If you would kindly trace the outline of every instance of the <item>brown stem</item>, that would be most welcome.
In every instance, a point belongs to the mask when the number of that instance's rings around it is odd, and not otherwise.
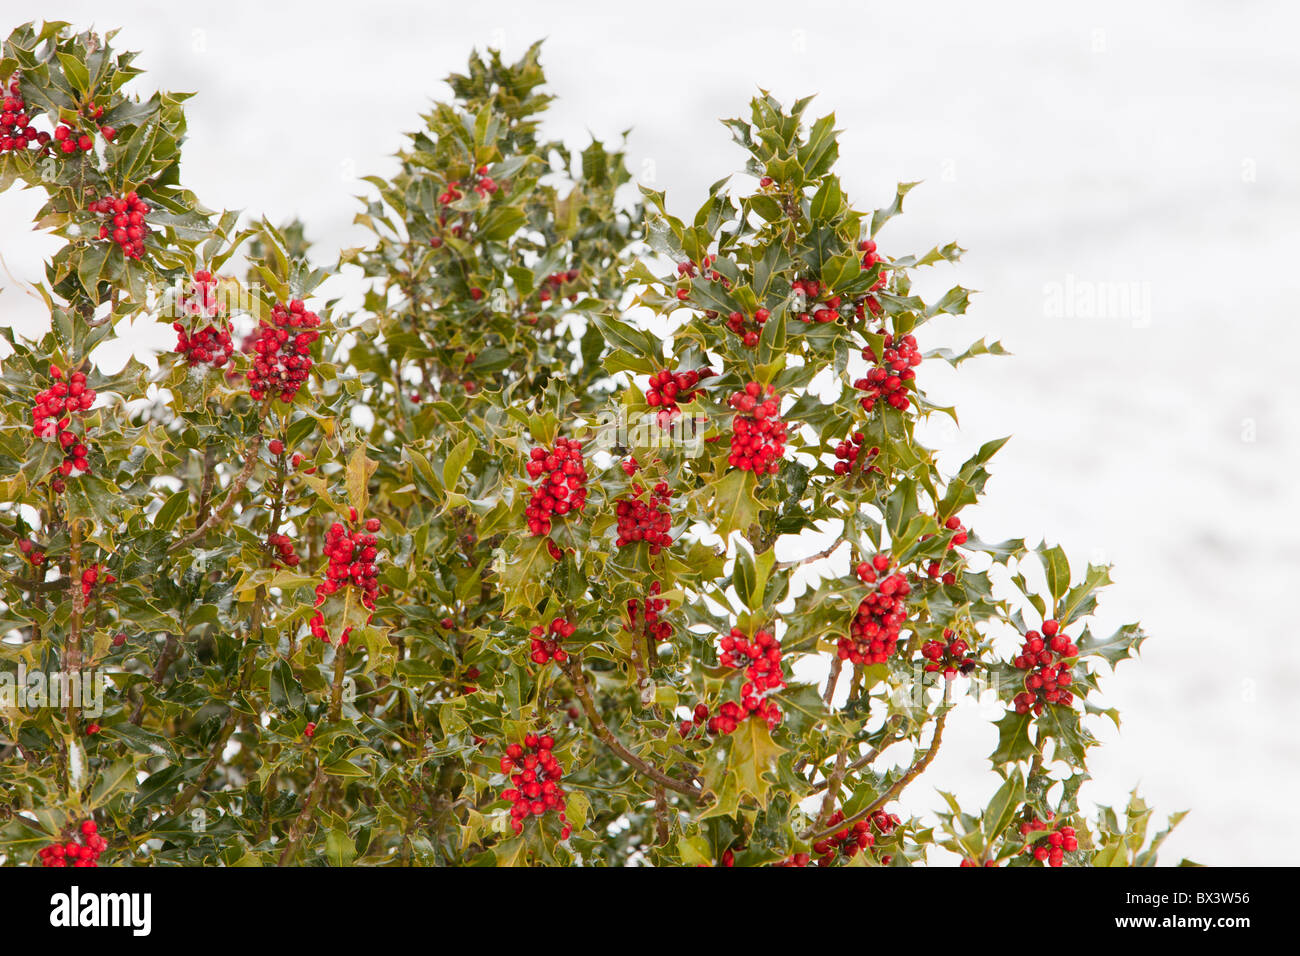
[[[172,661],[178,649],[178,641],[175,635],[168,634],[157,664],[151,676],[151,681],[155,687],[160,686]],[[141,693],[131,716],[130,723],[137,726],[141,725],[145,703],[144,693]]]
[[[347,653],[345,644],[336,645],[335,658],[335,665],[328,718],[331,723],[337,722],[340,718],[341,714],[343,685],[346,673]]]
[[[262,436],[258,434],[251,438],[245,452],[247,457],[243,468],[231,483],[226,497],[219,507],[205,518],[191,533],[176,541],[168,549],[168,553],[173,553],[198,541],[230,511],[252,475],[258,460],[257,454],[262,442]]]
[[[206,519],[216,473],[216,446],[210,444],[204,452],[203,471],[201,478],[196,517],[196,523],[200,524]]]
[[[866,767],[875,761],[883,751],[901,738],[892,738],[880,746],[873,748],[865,754],[845,766],[845,775],[853,773]],[[829,778],[814,786],[807,795],[812,796],[829,788],[831,782]]]
[[[832,658],[831,667],[825,689],[822,696],[825,708],[830,709],[843,663],[838,655]],[[796,774],[802,773],[810,761],[806,756],[795,763],[794,770]],[[813,726],[815,727],[821,723],[820,717]]]
[[[263,794],[263,818],[255,842],[260,843],[268,837],[271,829],[271,809],[278,792],[278,779],[276,774],[272,773]],[[273,757],[278,755],[278,746],[273,752]]]
[[[819,821],[827,821],[831,815],[846,772],[847,756],[847,750],[841,749],[836,756],[835,767],[827,781],[826,793],[823,798],[819,817]]]
[[[930,746],[922,756],[888,789],[870,804],[832,827],[818,831],[815,827],[810,828],[800,835],[801,839],[814,843],[827,838],[844,828],[853,826],[857,822],[870,816],[896,797],[927,768],[936,755],[941,742],[947,715],[947,710],[937,718]]]
[[[70,579],[62,578],[51,581],[37,581],[15,577],[9,577],[6,583],[27,592],[34,593],[48,593],[68,589]]]
[[[832,661],[825,690],[823,694],[823,701],[825,706],[829,708],[832,702],[842,668],[843,661],[837,654]]]
[[[73,607],[69,628],[69,635],[64,664],[64,672],[70,682],[74,674],[80,674],[82,659],[81,634],[83,616],[85,612],[85,595],[81,587],[75,586],[81,582],[81,536],[80,523],[74,520],[70,526],[71,542],[69,560],[69,577],[74,586],[71,589]],[[76,700],[78,695],[70,694],[67,709],[67,719],[72,732],[76,734],[77,712]]]
[[[657,786],[654,791],[655,801],[656,839],[657,845],[662,846],[666,845],[670,838],[668,818],[668,807],[663,786]]]
[[[826,548],[816,553],[803,558],[784,562],[779,562],[774,565],[774,570],[786,570],[809,564],[828,557],[843,544],[843,539],[838,539]]]
[[[282,866],[286,866],[313,821],[313,812],[321,794],[321,785],[326,781],[326,774],[319,764],[307,792],[307,798],[302,809],[291,825],[286,845],[277,864]]]
[[[603,742],[628,765],[669,790],[694,798],[700,797],[702,792],[699,788],[670,776],[658,768],[636,756],[622,744],[605,723],[598,712],[583,674],[580,660],[574,655],[563,667],[574,688],[575,692],[598,738]]]

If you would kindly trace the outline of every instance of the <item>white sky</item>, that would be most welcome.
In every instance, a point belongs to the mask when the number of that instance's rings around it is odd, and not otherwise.
[[[461,69],[471,46],[500,45],[513,57],[542,35],[555,103],[550,131],[581,145],[588,130],[607,140],[630,126],[632,168],[681,214],[694,212],[706,186],[743,162],[717,118],[741,113],[758,85],[786,99],[818,92],[813,112],[834,110],[843,133],[840,170],[854,202],[865,209],[888,203],[896,180],[926,180],[881,237],[885,253],[919,252],[954,238],[971,251],[960,266],[934,274],[930,289],[957,283],[983,290],[967,317],[925,327],[922,347],[1000,338],[1016,357],[971,363],[958,375],[924,364],[919,372],[936,401],[959,404],[963,428],[931,432],[953,465],[990,436],[1015,435],[997,459],[987,504],[963,516],[986,540],[1045,534],[1065,545],[1075,566],[1100,557],[1115,562],[1117,584],[1102,601],[1100,629],[1141,618],[1151,636],[1144,658],[1102,685],[1126,723],[1092,758],[1091,798],[1122,804],[1134,783],[1160,811],[1193,809],[1161,856],[1216,864],[1289,862],[1295,855],[1277,830],[1278,802],[1300,791],[1300,746],[1289,724],[1300,655],[1290,630],[1300,498],[1294,479],[1300,459],[1300,389],[1294,375],[1300,246],[1300,72],[1295,68],[1300,6],[1264,2],[1144,4],[1106,0],[1070,8],[1034,2],[867,3],[737,4],[509,3],[469,7],[437,3],[179,4],[102,1],[62,3],[64,19],[123,29],[118,44],[142,51],[143,86],[195,91],[183,177],[208,205],[306,221],[322,261],[365,237],[350,225],[361,175],[390,170],[387,160],[448,71]],[[936,786],[979,800],[997,787],[986,761],[995,731],[970,714],[951,725],[943,752],[905,800],[915,812],[937,806]],[[0,251],[16,276],[34,278],[54,245],[27,234],[33,196],[0,196]],[[1118,316],[1056,306],[1055,293],[1095,289],[1116,282],[1135,294]],[[0,321],[33,322],[30,303],[1,275]],[[0,29],[51,13],[47,3],[4,0]]]

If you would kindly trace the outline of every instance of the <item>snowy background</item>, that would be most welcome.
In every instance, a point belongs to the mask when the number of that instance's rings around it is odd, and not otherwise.
[[[743,162],[717,118],[741,114],[759,85],[786,100],[816,92],[813,115],[833,110],[843,131],[840,172],[859,208],[887,205],[897,180],[925,180],[881,237],[886,254],[917,253],[953,238],[970,251],[961,264],[932,273],[926,291],[958,283],[981,291],[967,317],[927,326],[923,347],[999,338],[1016,357],[973,361],[958,373],[922,366],[933,399],[960,405],[961,427],[931,432],[950,468],[991,436],[1015,435],[997,458],[986,504],[963,515],[986,541],[1048,533],[1080,568],[1089,560],[1114,561],[1117,584],[1102,598],[1100,631],[1140,619],[1151,636],[1140,663],[1127,663],[1102,688],[1125,721],[1092,756],[1089,799],[1123,805],[1133,784],[1158,811],[1193,810],[1162,851],[1163,862],[1281,864],[1295,857],[1275,827],[1281,803],[1300,794],[1300,745],[1290,723],[1300,660],[1294,622],[1300,506],[1300,387],[1294,374],[1300,275],[1300,5],[1264,2],[1149,4],[1103,0],[1070,10],[1029,0],[980,3],[499,3],[477,6],[395,2],[284,4],[225,2],[191,9],[165,2],[0,2],[0,29],[49,16],[121,31],[117,45],[142,51],[142,89],[195,90],[183,177],[207,205],[305,221],[322,261],[365,238],[351,224],[362,175],[391,171],[390,155],[472,46],[498,45],[513,58],[540,36],[554,94],[549,131],[580,146],[590,133],[610,141],[631,126],[630,162],[640,181],[666,190],[675,213],[692,214],[708,185]],[[972,709],[951,724],[942,753],[905,799],[914,812],[937,806],[936,786],[978,801],[997,786],[986,761],[996,734]],[[34,195],[0,196],[0,248],[12,276],[0,271],[0,321],[33,328],[42,318],[12,279],[36,279],[55,244],[27,232]]]

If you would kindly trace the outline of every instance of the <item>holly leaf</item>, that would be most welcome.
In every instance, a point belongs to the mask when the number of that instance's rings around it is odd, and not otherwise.
[[[455,488],[458,480],[473,454],[476,443],[472,434],[462,439],[449,453],[444,464],[443,473],[444,487],[451,489]]]
[[[1063,627],[1078,618],[1087,616],[1095,609],[1097,602],[1095,592],[1111,583],[1109,566],[1090,564],[1083,581],[1068,591],[1058,610],[1058,619]]]
[[[1020,805],[1024,802],[1025,786],[1021,773],[1017,770],[1012,773],[990,801],[984,813],[982,824],[986,843],[991,844],[1013,820]]]
[[[773,741],[766,722],[760,718],[751,717],[744,720],[731,736],[731,747],[728,758],[728,775],[734,777],[738,794],[750,794],[762,807],[766,807],[770,790],[775,780],[767,776],[769,772],[774,772],[777,759],[785,750]]]
[[[761,509],[754,493],[756,482],[753,472],[733,469],[717,484],[715,492],[714,507],[718,523],[718,534],[725,539],[734,531],[746,529],[757,520]]]
[[[537,584],[551,560],[546,548],[547,537],[532,537],[519,549],[513,558],[509,558],[501,570],[501,591],[504,604],[503,610],[507,612],[515,608],[532,602],[533,596],[538,589]]]
[[[1059,602],[1069,589],[1070,575],[1070,570],[1067,558],[1063,549],[1059,546],[1048,547],[1040,545],[1039,554],[1045,573],[1050,594],[1054,602]]]
[[[1090,631],[1085,631],[1077,643],[1081,657],[1088,656],[1100,656],[1113,668],[1123,659],[1136,656],[1141,644],[1148,637],[1138,624],[1130,624],[1120,628],[1107,638],[1103,639],[1095,638]]]
[[[366,456],[365,446],[361,445],[354,452],[347,467],[346,484],[350,505],[357,510],[358,515],[364,515],[368,506],[369,496],[368,485],[370,477],[377,467],[377,463]]]
[[[1029,728],[1032,722],[1031,713],[1018,714],[1013,710],[1006,713],[997,723],[999,734],[999,741],[996,749],[990,758],[996,766],[1031,758],[1037,751],[1029,737]]]

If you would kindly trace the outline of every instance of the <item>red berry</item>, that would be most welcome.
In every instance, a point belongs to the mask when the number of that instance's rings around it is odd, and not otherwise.
[[[780,400],[772,386],[762,386],[756,382],[749,382],[744,389],[733,394],[728,402],[737,413],[733,418],[729,465],[744,470],[751,470],[758,476],[777,473],[784,453],[787,429],[780,417]]]

